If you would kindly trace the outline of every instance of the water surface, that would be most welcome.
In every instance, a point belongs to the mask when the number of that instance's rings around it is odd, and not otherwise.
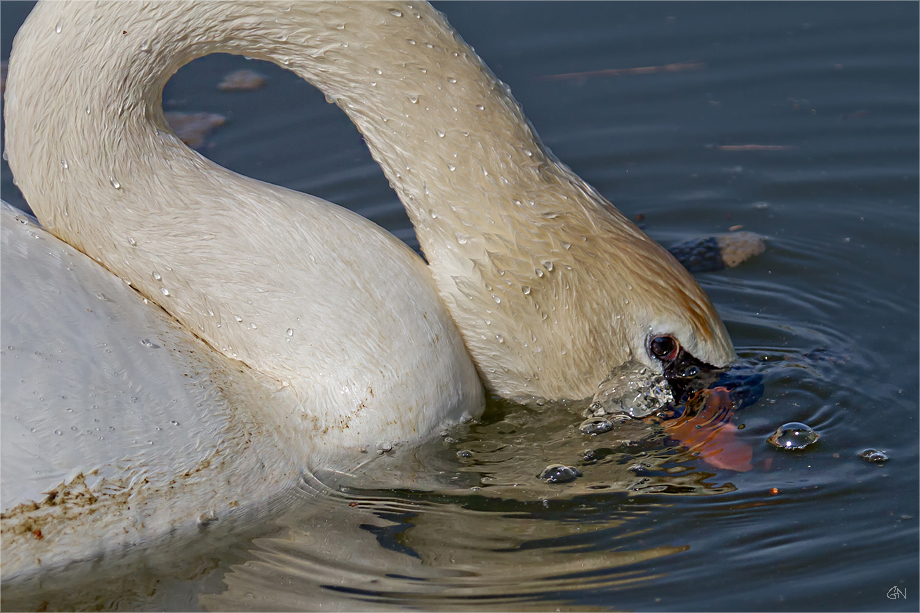
[[[736,269],[698,276],[724,317],[737,349],[740,370],[762,375],[764,396],[735,414],[736,438],[753,449],[750,471],[713,467],[660,431],[627,442],[619,432],[583,436],[579,407],[529,408],[494,402],[480,422],[463,426],[411,453],[390,454],[353,475],[317,475],[243,531],[197,545],[195,559],[170,572],[170,551],[151,556],[147,572],[111,581],[88,575],[85,586],[62,594],[33,594],[28,606],[155,609],[420,609],[916,610],[918,605],[918,6],[913,3],[624,3],[445,3],[438,6],[512,91],[551,150],[665,245],[738,227],[769,237],[767,252]],[[185,67],[172,79],[163,97],[168,110],[218,112],[229,120],[209,136],[201,151],[214,160],[245,175],[311,193],[360,212],[417,248],[412,229],[399,202],[344,114],[310,86],[278,68],[228,56],[211,56]],[[800,452],[776,451],[765,439],[785,422],[803,422],[820,434],[820,441]],[[267,74],[267,86],[255,92],[223,93],[216,86],[227,72],[244,66]],[[3,2],[3,58],[28,6]],[[569,483],[548,484],[536,475],[553,462],[579,467],[583,476]],[[4,162],[3,199],[24,207]],[[890,460],[879,464],[859,457],[866,448],[882,449]]]

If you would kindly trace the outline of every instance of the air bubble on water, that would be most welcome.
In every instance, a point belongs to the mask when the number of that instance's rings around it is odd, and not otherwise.
[[[889,459],[888,455],[884,452],[873,448],[869,448],[859,452],[859,457],[869,462],[880,464],[888,461]]]
[[[578,427],[579,431],[587,435],[595,435],[607,432],[613,429],[615,425],[613,421],[602,417],[591,417],[581,423]]]
[[[797,422],[790,422],[779,427],[767,440],[771,444],[780,449],[791,451],[800,450],[804,449],[818,440],[820,437],[812,428],[805,424]]]
[[[574,467],[567,466],[560,464],[554,464],[546,467],[537,477],[549,483],[566,483],[571,482],[582,476],[581,471]]]

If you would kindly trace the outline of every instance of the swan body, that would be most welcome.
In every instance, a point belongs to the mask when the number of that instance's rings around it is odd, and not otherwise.
[[[37,292],[23,276],[7,292],[7,253],[23,253],[22,268],[38,278],[57,267],[52,288],[100,282],[122,288],[106,298],[101,316],[118,320],[134,294],[131,316],[116,334],[136,352],[145,338],[157,345],[167,391],[153,405],[170,399],[201,422],[205,434],[168,443],[183,449],[175,458],[130,452],[124,476],[160,471],[168,480],[221,445],[257,447],[268,462],[243,451],[224,468],[211,462],[208,475],[246,475],[247,501],[280,488],[310,464],[351,461],[373,442],[423,439],[445,422],[482,411],[482,383],[497,395],[522,399],[589,398],[612,368],[632,358],[664,373],[667,366],[648,351],[651,336],[666,334],[699,363],[723,368],[735,357],[727,333],[712,304],[686,270],[545,149],[510,93],[435,10],[423,3],[258,2],[173,3],[39,2],[17,36],[10,62],[6,98],[6,148],[16,181],[43,227],[63,242],[34,230],[51,250],[46,258],[4,214],[4,294]],[[159,99],[166,81],[182,64],[212,52],[241,54],[283,65],[319,88],[353,120],[409,213],[429,265],[372,223],[319,199],[241,177],[188,150],[168,128]],[[153,526],[190,520],[197,498],[177,490],[178,511],[148,495]],[[67,465],[71,480],[97,476],[125,450],[111,444],[110,456],[41,469],[58,479]],[[40,328],[49,311],[11,313],[5,300],[2,330]],[[7,547],[20,547],[23,568],[37,545],[4,531],[4,576],[11,567]],[[10,353],[4,356],[4,416],[34,388],[7,384],[6,368]],[[64,243],[89,256],[75,277],[59,271],[65,261],[82,257]],[[237,501],[244,488],[222,484],[219,505]],[[51,556],[66,527],[40,541]],[[80,360],[77,334],[63,330],[52,333],[72,337],[70,361]],[[74,314],[85,307],[64,290],[59,297]],[[119,390],[130,390],[131,380],[105,383]],[[175,408],[162,406],[153,415],[164,420]],[[8,480],[4,450],[4,510]],[[71,537],[79,545],[89,533]]]
[[[289,435],[297,406],[284,389],[242,365],[222,359],[157,306],[144,302],[130,287],[83,254],[42,229],[29,217],[3,202],[0,212],[3,263],[2,374],[0,393],[2,428],[2,543],[4,580],[37,568],[86,557],[104,548],[114,550],[176,530],[193,528],[201,518],[215,517],[277,493],[300,475],[295,459],[305,442]]]

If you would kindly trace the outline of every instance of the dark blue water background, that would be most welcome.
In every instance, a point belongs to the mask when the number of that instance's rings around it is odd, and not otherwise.
[[[563,410],[557,420],[496,404],[482,423],[429,447],[430,465],[459,484],[439,491],[385,488],[341,490],[267,522],[259,536],[224,545],[191,577],[140,577],[93,605],[105,608],[420,609],[918,610],[918,5],[914,3],[495,3],[442,3],[437,6],[512,91],[551,150],[664,245],[741,226],[770,238],[766,253],[734,270],[699,275],[727,323],[743,366],[764,376],[765,395],[736,416],[740,438],[754,448],[753,470],[741,473],[714,468],[690,456],[664,454],[661,447],[610,455],[586,469],[580,485],[549,490],[518,464],[555,459],[552,436],[579,423]],[[220,112],[229,120],[209,136],[202,153],[239,173],[317,195],[357,211],[418,247],[402,207],[345,115],[310,86],[276,67],[229,56],[213,56],[184,67],[163,94],[167,110]],[[809,424],[822,439],[803,453],[772,450],[765,440],[776,427],[791,420]],[[267,74],[267,86],[252,93],[221,93],[215,87],[226,73],[245,66]],[[29,5],[2,2],[3,59]],[[595,72],[692,62],[694,69],[635,74]],[[2,198],[24,205],[2,163]],[[864,448],[882,449],[891,460],[879,465],[858,457]],[[477,451],[470,462],[455,457],[460,447]],[[359,520],[338,521],[351,510]]]

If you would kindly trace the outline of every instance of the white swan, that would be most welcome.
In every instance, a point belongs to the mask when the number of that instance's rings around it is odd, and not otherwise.
[[[686,363],[723,367],[735,357],[725,328],[705,294],[677,262],[545,150],[508,91],[430,5],[415,3],[260,3],[39,2],[15,39],[6,94],[6,151],[19,187],[44,227],[137,289],[138,296],[97,265],[9,211],[4,212],[3,336],[3,431],[4,579],[89,554],[115,529],[122,544],[192,525],[279,491],[310,465],[353,461],[368,444],[428,437],[441,423],[481,411],[483,395],[467,350],[488,390],[509,398],[588,398],[612,368],[631,358],[674,377]],[[314,84],[344,109],[361,132],[408,211],[430,266],[376,226],[327,202],[235,175],[189,150],[168,129],[159,100],[165,82],[184,63],[211,52],[229,52],[277,62]],[[82,412],[93,404],[75,372],[92,372],[81,354],[95,332],[83,335],[82,312],[89,308],[114,345],[129,347],[104,383],[123,398],[136,388],[152,396],[139,407],[109,399],[103,423],[121,410],[136,443],[81,441],[46,433],[14,459],[8,471],[7,422],[67,409],[56,399],[45,406],[31,398],[46,382],[55,394],[70,384]],[[7,369],[31,342],[65,342],[64,363]],[[57,497],[73,503],[65,512],[28,497],[65,471],[70,481]],[[26,473],[30,453],[43,462],[41,478]],[[6,495],[19,481],[22,504],[13,509]],[[154,440],[172,420],[190,426]],[[161,306],[178,324],[141,302],[141,296]],[[23,274],[8,278],[12,253]],[[58,307],[71,314],[54,325]],[[30,306],[16,308],[11,293]]]

